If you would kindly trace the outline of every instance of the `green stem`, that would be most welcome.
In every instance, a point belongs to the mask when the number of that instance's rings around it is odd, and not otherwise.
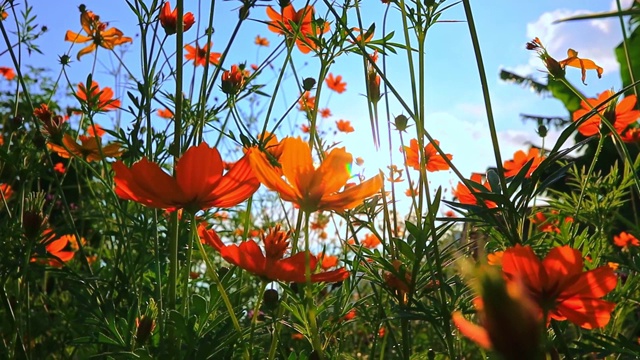
[[[202,243],[200,240],[196,241],[202,257],[205,262],[207,269],[207,271],[212,278],[215,283],[217,287],[221,297],[226,307],[233,324],[234,328],[239,332],[241,332],[241,328],[233,307],[225,290],[213,266],[210,261]]]
[[[503,194],[508,194],[507,185],[505,180],[503,164],[501,157],[496,127],[491,105],[488,83],[485,72],[478,37],[473,18],[469,0],[462,0],[474,49],[475,56],[482,87],[485,109],[488,121],[497,170]]]
[[[316,308],[313,300],[313,296],[311,286],[311,261],[309,231],[310,212],[304,212],[305,216],[305,225],[304,229],[305,237],[305,257],[306,261],[305,272],[306,283],[305,288],[305,297],[307,316],[309,323],[313,348],[319,359],[324,359],[323,348],[319,335],[316,314]]]
[[[259,312],[260,308],[268,282],[263,280],[261,283],[260,290],[258,294],[258,299],[257,297],[256,302],[252,316],[251,323],[249,341],[250,346],[248,355],[247,359],[250,360],[252,356],[253,352],[253,345],[254,343],[253,338],[254,332],[257,322]]]

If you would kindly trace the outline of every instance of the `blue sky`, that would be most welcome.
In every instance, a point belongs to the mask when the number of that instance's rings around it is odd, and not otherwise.
[[[515,150],[528,148],[527,143],[542,144],[535,132],[535,124],[521,122],[519,113],[567,116],[561,104],[553,99],[542,99],[524,88],[501,82],[497,76],[501,68],[543,78],[542,65],[533,52],[525,50],[525,43],[537,35],[547,47],[552,56],[563,60],[569,47],[579,51],[580,56],[592,59],[605,69],[603,79],[598,79],[595,73],[588,73],[587,86],[581,84],[578,69],[568,69],[568,76],[589,98],[609,88],[620,89],[620,80],[613,50],[622,38],[618,20],[583,21],[553,24],[554,20],[583,13],[607,11],[614,8],[615,0],[589,1],[550,0],[540,1],[487,0],[471,2],[479,35],[504,159],[509,159]],[[429,31],[427,43],[427,129],[438,140],[445,151],[453,154],[455,162],[463,174],[483,171],[494,164],[478,74],[462,5],[458,4],[443,14],[441,20],[460,20],[435,24]],[[369,122],[365,98],[364,77],[360,59],[352,55],[338,60],[332,69],[333,73],[344,77],[348,85],[345,94],[333,94],[319,103],[321,108],[328,104],[334,116],[319,125],[329,130],[337,119],[349,119],[356,129],[356,134],[338,134],[336,140],[344,143],[348,151],[365,159],[365,166],[369,175],[386,166],[380,159],[388,159],[388,151],[377,152],[370,142]],[[39,25],[46,25],[49,30],[38,42],[44,54],[33,54],[24,59],[24,63],[49,68],[54,78],[59,72],[58,55],[69,53],[75,60],[67,70],[72,83],[82,82],[91,71],[95,55],[86,55],[79,63],[74,56],[83,46],[77,44],[70,51],[70,43],[63,40],[66,30],[80,31],[78,6],[83,2],[37,0],[31,2]],[[250,64],[267,54],[269,49],[257,49],[252,42],[257,34],[268,37],[272,47],[283,40],[259,22],[267,19],[264,7],[252,9],[250,18],[255,20],[244,26],[224,66],[246,61]],[[134,43],[125,57],[126,65],[139,74],[135,18],[124,1],[85,0],[84,4],[106,21],[134,38]],[[231,11],[240,5],[237,1],[216,1],[214,50],[219,51],[227,41],[237,18]],[[406,97],[409,93],[409,77],[403,56],[388,56],[390,67],[388,76]],[[386,6],[376,0],[363,0],[363,24],[377,23],[375,38],[382,37],[381,19]],[[114,86],[113,77],[107,72],[117,61],[101,48],[94,76],[102,86]],[[206,20],[197,14],[206,14],[206,1],[187,0],[185,9],[196,14],[198,33],[203,34]],[[314,57],[295,52],[294,56],[302,77],[315,76]],[[445,172],[432,178],[432,182],[446,186],[455,180],[453,174]],[[391,10],[390,25],[397,32],[394,41],[401,42],[396,11]],[[296,98],[295,90],[278,99],[278,104],[284,107]],[[403,112],[396,101],[391,100],[391,115],[397,115]],[[300,125],[305,117],[295,114],[291,119],[291,127]],[[0,58],[0,66],[12,66],[10,58],[6,55]],[[547,140],[547,147],[551,147],[557,134],[553,130]],[[195,39],[196,28],[185,34],[188,41]],[[320,1],[316,7],[319,15],[324,14],[324,5]],[[4,24],[10,29],[15,26],[9,18]],[[305,3],[297,0],[292,3],[297,9]],[[111,122],[112,114],[101,119],[105,123]],[[122,124],[132,121],[123,113]],[[398,162],[402,157],[399,151],[394,155]],[[267,3],[277,7],[277,1]],[[122,88],[115,91],[123,95]],[[399,148],[396,140],[393,148]]]

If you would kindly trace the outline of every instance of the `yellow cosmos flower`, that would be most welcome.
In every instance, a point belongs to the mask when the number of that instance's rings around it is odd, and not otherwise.
[[[256,177],[268,188],[279,193],[283,200],[292,202],[305,212],[312,212],[320,210],[328,210],[341,211],[353,208],[362,203],[364,199],[373,195],[380,191],[382,184],[382,178],[378,175],[358,185],[349,186],[347,182],[351,176],[350,167],[353,160],[352,155],[346,152],[344,148],[333,149],[325,158],[321,165],[316,169],[313,164],[311,150],[306,142],[299,138],[287,138],[281,141],[282,153],[279,159],[281,169],[274,166],[263,152],[256,149],[249,150],[249,158]]]

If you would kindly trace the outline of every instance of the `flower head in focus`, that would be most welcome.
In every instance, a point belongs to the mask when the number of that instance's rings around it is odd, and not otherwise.
[[[206,66],[208,60],[210,64],[218,65],[220,61],[221,53],[216,53],[209,50],[213,45],[213,43],[208,43],[210,44],[205,44],[201,49],[196,43],[196,46],[189,45],[185,45],[184,49],[188,52],[185,55],[185,60],[194,60],[194,66]],[[209,51],[209,56],[207,61],[207,52]]]
[[[110,87],[105,87],[101,90],[98,83],[92,80],[89,92],[83,83],[78,84],[78,90],[76,95],[80,101],[87,105],[88,108],[93,111],[106,111],[115,110],[119,108],[121,104],[120,100],[116,99],[113,99],[114,93]]]
[[[214,207],[229,207],[234,206],[246,200],[257,190],[260,184],[257,178],[253,174],[246,156],[238,161],[223,175],[223,162],[217,149],[211,148],[204,142],[199,145],[190,147],[177,161],[175,178],[165,172],[156,164],[151,162],[144,158],[129,168],[121,161],[117,161],[112,165],[114,172],[115,192],[122,199],[135,201],[150,207],[175,210],[183,208],[193,212]]]
[[[284,257],[289,247],[289,232],[283,231],[277,226],[273,228],[266,234],[261,235],[264,245],[264,253],[254,240],[246,240],[237,245],[225,245],[214,230],[208,230],[200,224],[198,231],[201,241],[217,250],[226,261],[268,281],[279,281],[301,283],[306,282],[305,270],[307,255],[309,259],[309,264],[312,271],[317,267],[318,261],[315,255],[299,252],[289,257]],[[344,280],[349,276],[349,272],[343,268],[336,270],[311,274],[311,282],[335,282]]]
[[[424,157],[425,155],[424,164],[427,171],[432,172],[444,170],[448,170],[450,168],[443,156],[439,154],[431,141],[424,147]],[[411,139],[409,147],[404,146],[404,150],[406,158],[406,163],[408,167],[412,167],[416,170],[420,170],[420,156],[418,143],[417,139]],[[452,160],[452,154],[445,154],[448,160]],[[434,140],[435,144],[439,145],[439,140]]]
[[[83,43],[90,42],[90,44],[78,52],[77,57],[78,61],[83,56],[96,50],[98,46],[111,50],[116,46],[132,42],[132,38],[123,36],[123,32],[115,28],[111,28],[107,29],[107,24],[100,21],[100,18],[92,12],[87,10],[82,6],[80,19],[82,27],[86,35],[79,34],[68,30],[65,35],[65,41],[69,41],[75,43]]]
[[[592,109],[596,109],[597,113],[592,115],[580,123],[578,130],[583,136],[590,136],[598,134],[603,126],[601,117],[605,118],[611,123],[618,134],[622,134],[627,128],[631,124],[635,123],[640,117],[640,110],[635,109],[637,99],[635,95],[626,96],[620,103],[617,99],[608,100],[615,94],[610,89],[599,94],[598,98],[591,98],[581,102],[581,108],[573,112],[573,121],[578,121],[592,111]]]
[[[166,1],[163,6],[160,13],[159,18],[161,24],[165,31],[166,35],[174,35],[177,31],[178,13],[178,9],[176,8],[171,12],[170,2]],[[193,13],[188,12],[183,15],[183,31],[185,32],[189,30],[195,23],[195,19]]]
[[[379,191],[382,185],[382,178],[378,175],[360,184],[346,188],[345,185],[351,176],[350,169],[353,157],[342,148],[337,148],[328,153],[319,167],[314,167],[310,148],[306,142],[299,138],[286,138],[281,141],[282,151],[279,161],[281,167],[278,170],[277,165],[272,164],[263,152],[252,149],[248,154],[255,173],[262,183],[270,189],[278,192],[283,200],[292,202],[299,206],[303,211],[310,212],[321,210],[328,210],[341,211],[355,207],[362,203],[364,199],[373,195]],[[284,180],[280,174],[284,175]],[[339,191],[344,187],[344,191]]]
[[[531,164],[525,176],[526,178],[530,178],[532,173],[537,169],[540,164],[544,159],[544,157],[540,156],[538,148],[531,147],[526,155],[522,150],[518,150],[514,155],[514,159],[505,161],[503,166],[505,171],[505,177],[511,177],[516,176],[524,166],[530,163]]]

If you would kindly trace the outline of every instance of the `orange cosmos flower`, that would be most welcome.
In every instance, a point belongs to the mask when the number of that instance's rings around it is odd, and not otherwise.
[[[231,69],[223,72],[221,80],[222,84],[221,86],[222,90],[225,94],[234,95],[238,93],[244,86],[247,77],[249,77],[249,73],[246,69],[245,71],[243,66],[232,65]]]
[[[377,246],[381,244],[380,238],[372,233],[367,233],[362,241],[360,241],[360,245],[366,247],[364,248],[373,249],[377,247]],[[354,244],[355,243],[353,239],[352,238],[349,242],[350,244]]]
[[[453,190],[453,195],[457,198],[459,202],[463,204],[474,205],[479,204],[479,200],[476,195],[479,191],[475,189],[471,190],[465,185],[461,182],[458,182],[456,189]],[[473,173],[470,180],[475,183],[482,184],[487,190],[491,191],[490,185],[488,181],[482,182],[482,174],[477,173]],[[484,202],[488,208],[494,208],[498,206],[494,201],[486,200]]]
[[[325,271],[332,268],[337,266],[339,260],[337,256],[329,255],[323,254],[325,253],[321,253],[319,254],[318,254],[317,258],[320,263],[320,267]]]
[[[177,19],[178,13],[177,8],[172,11],[171,10],[169,1],[164,3],[164,4],[159,16],[159,20],[167,35],[171,35],[177,33]],[[194,15],[190,12],[188,12],[183,14],[183,31],[186,32],[192,27],[195,22]]]
[[[618,103],[617,99],[606,102],[607,99],[614,95],[613,91],[609,90],[600,93],[597,99],[593,98],[588,99],[588,103],[583,101],[581,103],[581,109],[576,110],[573,114],[573,121],[576,121],[592,111],[592,108],[596,108],[599,114],[595,114],[584,121],[579,125],[578,130],[583,136],[591,136],[599,133],[601,126],[601,119],[600,115],[604,117],[611,123],[618,134],[620,134],[631,124],[637,121],[640,116],[640,111],[635,109],[637,99],[635,95],[628,96]]]
[[[342,77],[343,76],[339,75],[335,77],[332,73],[329,73],[325,80],[326,85],[332,90],[338,93],[342,93],[347,90],[346,89],[346,88],[347,83],[342,81]]]
[[[51,229],[45,229],[42,233],[41,244],[44,244],[46,251],[50,256],[47,260],[38,262],[47,264],[56,267],[62,267],[63,263],[71,260],[75,254],[75,251],[64,250],[71,247],[70,241],[76,241],[75,235],[64,235],[56,239],[56,236]],[[38,261],[38,258],[34,256],[30,261],[34,262]]]
[[[13,69],[8,67],[0,67],[0,75],[2,75],[5,79],[10,80],[14,79],[15,77],[15,73]]]
[[[8,16],[8,13],[4,10],[0,10],[0,20],[6,20]]]
[[[350,311],[345,314],[342,318],[343,321],[348,321],[352,320],[356,317],[357,313],[356,309],[351,309]]]
[[[268,27],[270,31],[286,36],[290,39],[295,36],[297,46],[300,51],[305,54],[309,52],[317,47],[316,43],[308,37],[315,37],[319,34],[329,32],[329,27],[327,23],[321,25],[317,25],[313,18],[314,6],[308,6],[296,12],[292,4],[290,4],[282,8],[282,14],[278,13],[270,6],[267,7],[266,11],[270,20]]]
[[[635,143],[640,142],[640,128],[629,128],[628,130],[621,135],[621,139],[626,143]]]
[[[226,261],[268,281],[277,281],[301,283],[306,282],[305,272],[307,253],[300,252],[287,258],[283,258],[289,246],[289,232],[281,231],[279,225],[271,229],[266,235],[262,235],[265,250],[264,254],[255,241],[251,240],[244,241],[238,245],[224,245],[220,238],[214,230],[208,230],[202,224],[197,229],[202,242],[211,246],[219,252]],[[349,276],[349,272],[343,268],[311,275],[311,282],[330,282],[343,281]],[[318,259],[309,253],[310,267],[313,271],[318,263]]]
[[[168,109],[158,109],[157,114],[159,116],[162,118],[167,119],[172,119],[173,117],[174,116],[172,111]]]
[[[529,149],[528,155],[521,150],[517,151],[514,155],[514,159],[506,161],[503,166],[505,171],[505,176],[508,177],[516,176],[525,165],[531,162],[532,163],[525,177],[530,178],[532,173],[535,171],[540,164],[545,158],[539,155],[539,150],[533,147]]]
[[[0,184],[0,200],[4,200],[5,201],[9,199],[12,195],[13,194],[13,190],[11,186],[9,184],[1,183]]]
[[[64,174],[66,171],[66,169],[63,163],[59,162],[57,163],[56,163],[53,169],[56,173],[57,172],[61,174]]]
[[[113,163],[115,187],[115,191],[118,196],[126,200],[132,200],[150,207],[174,210],[184,208],[189,211],[194,211],[216,207],[229,207],[234,206],[244,201],[256,191],[260,184],[252,172],[246,156],[235,163],[223,177],[223,162],[217,149],[211,148],[204,142],[199,145],[190,147],[177,161],[175,171],[177,176],[173,177],[166,173],[156,164],[151,162],[144,158],[128,168],[120,160]]]
[[[572,49],[568,49],[567,54],[567,59],[562,60],[557,63],[564,69],[567,66],[578,68],[580,68],[582,73],[582,82],[586,85],[585,81],[586,79],[586,70],[591,69],[597,71],[598,78],[602,78],[603,68],[595,64],[595,62],[591,60],[578,58],[578,52]]]
[[[502,355],[502,359],[511,359],[532,360],[541,358],[539,352],[541,323],[536,307],[528,297],[525,288],[518,282],[505,282],[498,269],[488,266],[483,266],[476,271],[476,287],[479,296],[474,300],[481,326],[466,320],[460,312],[453,312],[452,317],[455,326],[459,329],[460,333],[476,343],[483,348],[493,350]]]
[[[80,135],[79,134],[80,144],[69,134],[64,134],[62,141],[62,146],[54,143],[49,142],[47,146],[50,150],[55,152],[61,157],[66,158],[70,158],[74,156],[80,157],[89,162],[101,160],[107,157],[118,157],[122,155],[123,151],[118,143],[113,143],[102,146],[100,137]]]
[[[312,97],[309,92],[310,91],[305,91],[302,95],[300,99],[298,100],[299,110],[302,111],[312,111],[315,107],[315,103],[316,97]]]
[[[487,263],[490,265],[494,265],[501,266],[504,253],[504,251],[497,251],[487,255]]]
[[[608,323],[615,304],[601,299],[617,286],[617,278],[610,266],[603,266],[583,273],[583,263],[582,254],[578,250],[565,246],[553,248],[541,262],[529,246],[517,245],[504,251],[502,263],[503,273],[509,281],[521,282],[526,289],[532,300],[539,308],[540,314],[544,313],[548,314],[547,324],[551,318],[560,321],[568,320],[586,329],[590,329],[603,327]]]
[[[431,142],[424,147],[425,157],[425,164],[427,171],[432,172],[450,169],[449,165],[445,162],[443,157],[436,150]],[[417,139],[411,139],[409,147],[404,146],[407,166],[412,167],[416,170],[420,170],[420,159]],[[452,154],[445,154],[450,161],[452,158]],[[438,146],[440,141],[434,140]]]
[[[94,126],[89,126],[89,129],[88,127],[87,132],[88,136],[95,137],[101,137],[105,134],[105,130],[104,130],[97,124],[92,125]]]
[[[205,66],[207,62],[206,55],[209,48],[213,46],[213,42],[205,45],[201,48],[197,45],[194,47],[190,45],[185,45],[184,49],[188,51],[185,55],[186,60],[194,60],[194,66],[198,66],[200,65]],[[221,53],[210,52],[208,62],[215,65],[219,64]]]
[[[41,104],[39,108],[34,109],[34,116],[40,120],[44,128],[44,132],[51,135],[59,134],[62,124],[67,120],[61,116],[53,114],[50,110],[46,104]]]
[[[348,41],[353,44],[354,43],[358,43],[362,42],[363,35],[365,35],[366,31],[364,34],[362,29],[355,27],[351,29],[353,33],[357,33],[359,34],[356,38],[356,42],[352,41],[350,37],[347,38]],[[375,31],[371,31],[368,35],[364,41],[364,43],[370,42],[373,37]]]
[[[539,231],[546,232],[554,232],[560,234],[561,232],[560,228],[558,227],[560,223],[558,219],[548,219],[546,215],[540,211],[535,213],[531,219],[531,222],[537,226]],[[573,217],[565,217],[564,222],[567,223],[573,222]],[[551,210],[550,215],[557,217],[559,211],[555,210]]]
[[[320,116],[323,118],[327,118],[332,116],[331,110],[329,108],[319,109]]]
[[[77,55],[78,61],[84,55],[93,52],[99,46],[112,51],[115,46],[132,42],[132,38],[123,36],[123,32],[115,28],[106,29],[107,24],[101,22],[99,17],[92,12],[81,6],[81,16],[80,18],[82,27],[87,36],[68,30],[65,35],[65,41],[69,41],[75,43],[82,43],[91,42],[91,44],[81,50]]]
[[[259,46],[261,46],[268,47],[270,44],[268,39],[260,36],[261,35],[257,35],[255,39],[255,44]]]
[[[353,157],[342,148],[333,149],[325,158],[319,168],[315,169],[310,149],[307,143],[299,138],[286,138],[281,141],[282,154],[279,160],[282,169],[275,168],[269,161],[265,154],[255,149],[250,150],[249,155],[252,167],[258,179],[270,189],[278,192],[283,200],[292,202],[298,205],[303,211],[310,212],[321,210],[330,210],[341,211],[355,207],[363,202],[365,198],[372,196],[379,191],[382,185],[382,178],[378,175],[358,185],[352,186],[339,193],[350,177],[350,168]],[[280,174],[283,174],[286,179],[282,179]]]
[[[341,120],[336,121],[336,124],[338,131],[346,133],[349,133],[354,132],[354,128],[351,126],[350,121],[344,120],[341,119]]]
[[[92,81],[89,92],[88,93],[84,83],[79,83],[76,95],[83,103],[87,104],[88,108],[94,111],[108,111],[118,109],[121,104],[120,100],[113,99],[114,93],[110,87],[104,87],[101,91],[98,82]]]
[[[623,231],[619,235],[615,235],[613,239],[614,244],[619,247],[623,248],[636,247],[640,246],[640,241],[633,235]]]

